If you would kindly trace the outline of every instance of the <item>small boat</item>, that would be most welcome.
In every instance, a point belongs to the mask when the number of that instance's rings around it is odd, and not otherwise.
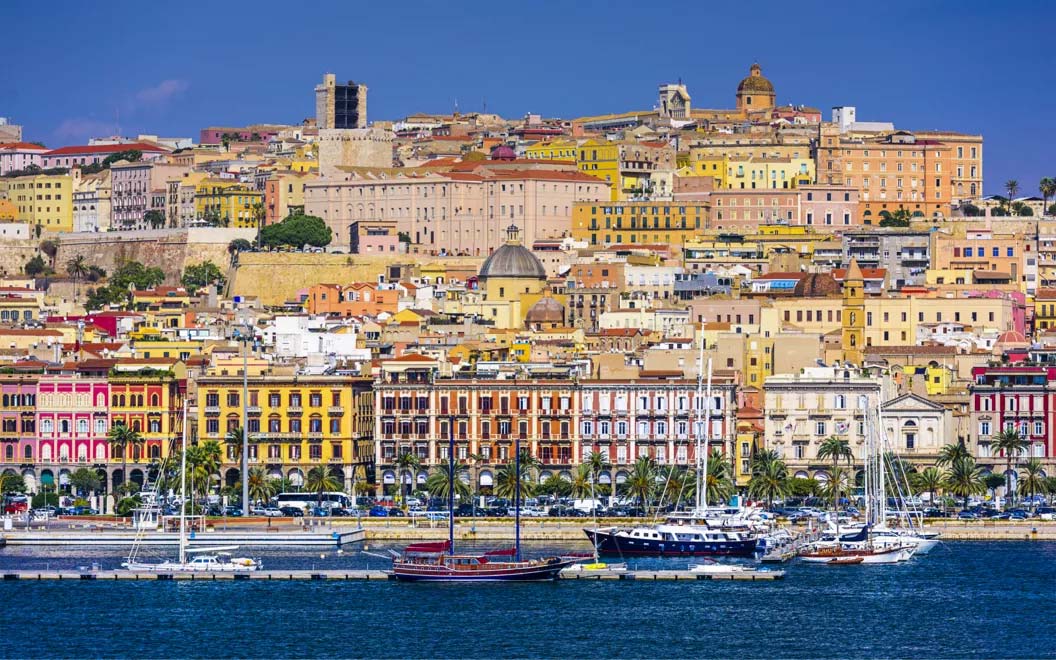
[[[584,529],[585,533],[601,554],[614,555],[649,556],[719,556],[752,557],[756,548],[756,539],[750,532],[714,530],[702,526],[660,524],[628,528],[614,528]]]
[[[593,573],[601,573],[626,572],[628,567],[626,563],[611,563],[595,561],[587,563],[574,563],[565,570],[570,572]]]
[[[123,562],[121,567],[129,571],[144,572],[247,572],[260,570],[260,563],[254,559],[243,557],[232,557],[228,552],[218,552],[214,549],[201,549],[215,554],[203,554],[195,557],[189,561],[180,562],[170,561],[157,563],[141,562]],[[186,552],[196,552],[196,550],[189,550]]]
[[[863,557],[855,557],[835,557],[824,562],[825,565],[854,565],[861,564],[865,561]]]
[[[894,547],[883,549],[869,548],[857,549],[838,546],[828,547],[816,547],[800,554],[800,559],[807,562],[816,563],[829,563],[834,560],[859,558],[860,562],[845,562],[849,563],[880,564],[892,564],[908,560],[913,555],[913,549],[906,547]]]
[[[689,571],[693,573],[716,574],[744,573],[751,572],[756,572],[756,569],[737,565],[727,565],[714,562],[699,564],[689,564]]]

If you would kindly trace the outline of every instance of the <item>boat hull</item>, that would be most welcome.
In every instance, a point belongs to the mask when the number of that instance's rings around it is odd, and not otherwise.
[[[753,557],[756,546],[756,539],[750,539],[735,541],[676,541],[632,538],[603,530],[586,529],[585,533],[600,554],[616,555],[672,557],[710,556]]]
[[[568,560],[551,560],[546,562],[525,562],[525,566],[505,566],[492,569],[457,570],[447,566],[398,562],[394,563],[392,573],[394,578],[401,581],[416,582],[452,582],[551,581],[557,579],[563,569],[575,562]]]

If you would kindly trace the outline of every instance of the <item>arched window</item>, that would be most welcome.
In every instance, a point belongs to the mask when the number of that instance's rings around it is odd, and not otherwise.
[[[96,461],[105,461],[106,457],[106,447],[105,443],[97,443],[96,448],[95,455]]]
[[[142,426],[140,420],[134,420],[132,423],[132,429],[137,432],[141,432],[142,430]]]
[[[41,458],[44,461],[50,461],[52,456],[52,447],[48,444],[42,445]]]
[[[88,446],[84,444],[79,444],[77,448],[77,460],[80,462],[86,462],[88,459]]]
[[[41,432],[44,434],[51,434],[53,431],[53,421],[50,419],[43,419],[41,422]]]
[[[150,402],[150,406],[157,408],[160,404],[160,400],[159,395],[155,393],[151,395]]]
[[[111,396],[112,406],[116,407],[119,406],[119,397],[116,393]]]
[[[33,449],[31,445],[25,445],[23,455],[24,453],[24,460],[32,460],[33,456]]]
[[[150,459],[160,459],[161,455],[161,450],[160,446],[154,445],[148,448],[149,454]]]
[[[89,427],[88,420],[84,419],[77,420],[77,433],[88,433]]]
[[[7,444],[5,447],[5,460],[11,462],[14,458],[14,444]]]
[[[60,432],[67,435],[70,431],[70,424],[69,420],[62,419],[59,424]]]

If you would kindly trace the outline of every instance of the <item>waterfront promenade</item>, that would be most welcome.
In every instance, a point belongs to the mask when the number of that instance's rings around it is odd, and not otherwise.
[[[258,541],[271,537],[296,546],[298,536],[304,535],[304,545],[320,545],[319,540],[333,538],[334,533],[353,542],[362,540],[367,544],[378,541],[397,543],[447,539],[448,529],[447,522],[404,518],[334,519],[233,519],[213,521],[209,531],[198,533],[195,540],[208,544],[211,538],[224,543],[228,535],[251,536]],[[17,527],[0,535],[10,545],[34,545],[46,535],[49,544],[98,544],[111,536],[126,541],[134,533],[119,519],[94,518],[90,519],[70,518],[34,524],[30,530]],[[926,529],[939,532],[943,540],[1025,540],[1056,541],[1056,521],[970,521],[936,520],[926,523]],[[523,541],[560,542],[587,542],[583,530],[594,525],[591,520],[543,518],[521,520],[521,537]],[[514,531],[511,519],[456,519],[455,538],[461,541],[512,542]],[[600,519],[598,527],[641,524],[642,518],[625,519]],[[807,531],[806,525],[790,526],[793,531]],[[364,534],[351,534],[360,524]]]

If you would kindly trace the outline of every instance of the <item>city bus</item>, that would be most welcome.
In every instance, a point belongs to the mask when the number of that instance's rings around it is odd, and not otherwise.
[[[300,509],[316,507],[320,501],[320,495],[316,493],[304,492],[297,493],[293,492],[279,493],[271,499],[271,504],[277,508],[292,507]],[[354,505],[351,496],[342,492],[326,492],[321,494],[321,503],[323,508],[338,508],[351,509]]]

